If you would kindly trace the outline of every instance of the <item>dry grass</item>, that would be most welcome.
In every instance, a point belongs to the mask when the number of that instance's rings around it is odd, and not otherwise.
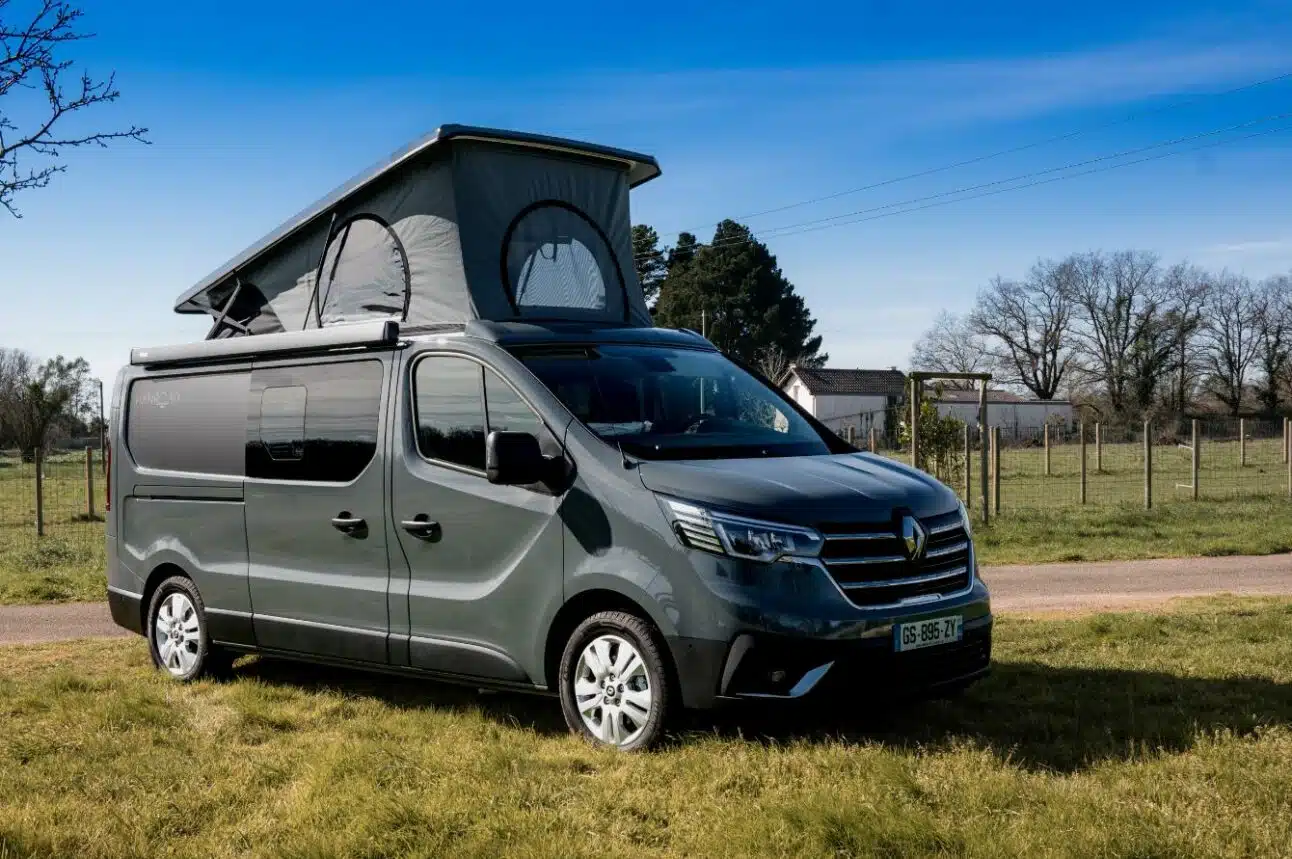
[[[1292,603],[1272,600],[1197,601],[1169,614],[1107,615],[1064,621],[1007,619],[999,625],[996,674],[961,699],[885,712],[859,688],[857,703],[835,721],[750,714],[694,723],[660,752],[630,755],[595,750],[563,732],[552,701],[475,693],[258,659],[240,665],[235,681],[178,687],[151,671],[139,640],[5,648],[0,673],[0,857],[247,856],[280,857],[479,856],[968,856],[1275,857],[1292,855]]]

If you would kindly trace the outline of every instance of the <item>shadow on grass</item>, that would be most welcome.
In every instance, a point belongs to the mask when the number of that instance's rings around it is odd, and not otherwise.
[[[992,674],[955,699],[895,704],[860,684],[855,698],[833,704],[780,706],[743,704],[685,716],[668,745],[685,745],[705,735],[762,742],[880,742],[894,748],[936,750],[969,744],[985,747],[1027,769],[1071,772],[1108,760],[1128,760],[1158,751],[1183,752],[1191,748],[1201,735],[1225,731],[1245,736],[1264,726],[1292,724],[1292,686],[1260,677],[1194,678],[1157,672],[1048,666],[1038,663],[997,662]],[[236,676],[316,690],[331,689],[374,697],[398,707],[480,711],[490,719],[552,735],[566,732],[557,699],[511,693],[481,694],[472,688],[263,658],[238,666]]]

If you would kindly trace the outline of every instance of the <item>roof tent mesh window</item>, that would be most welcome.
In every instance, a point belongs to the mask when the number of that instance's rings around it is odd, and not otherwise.
[[[602,230],[587,216],[573,206],[553,201],[535,204],[524,211],[513,221],[504,239],[504,266],[510,297],[516,309],[553,308],[605,311],[607,303],[607,288],[623,290],[616,259]]]
[[[391,317],[402,320],[406,318],[410,291],[410,270],[405,250],[395,231],[374,215],[359,215],[344,223],[335,230],[326,250],[320,270],[320,286],[315,306],[318,310],[318,324],[323,325]]]

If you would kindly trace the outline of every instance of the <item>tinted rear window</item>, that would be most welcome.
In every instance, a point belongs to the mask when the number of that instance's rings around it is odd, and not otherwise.
[[[246,409],[250,372],[171,376],[138,379],[131,384],[126,421],[126,445],[136,465],[146,468],[192,473],[237,476],[244,475],[244,452],[246,436]]]

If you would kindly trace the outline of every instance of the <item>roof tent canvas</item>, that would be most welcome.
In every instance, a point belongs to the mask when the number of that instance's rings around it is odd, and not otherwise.
[[[654,158],[621,150],[536,135],[445,125],[429,138],[397,154],[391,161],[355,179],[292,219],[181,296],[174,309],[181,313],[207,313],[216,318],[212,338],[289,331],[374,319],[396,319],[410,326],[523,319],[586,321],[648,326],[652,323],[633,266],[628,190],[660,174]]]

